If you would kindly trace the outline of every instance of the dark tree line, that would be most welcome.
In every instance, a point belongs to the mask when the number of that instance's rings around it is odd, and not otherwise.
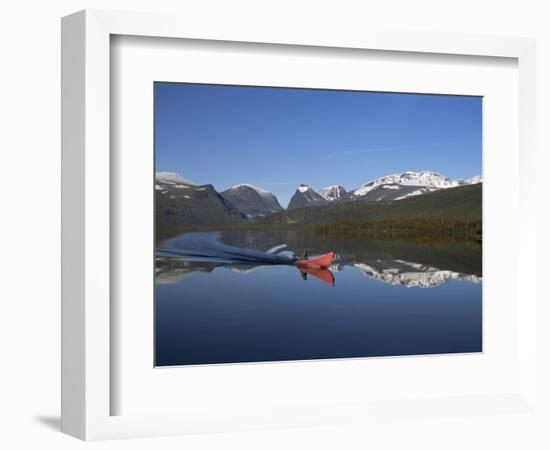
[[[482,242],[482,220],[477,220],[446,218],[414,218],[412,219],[388,219],[356,223],[350,222],[318,225],[314,225],[314,230],[319,233],[328,236],[344,238],[375,238],[379,239],[412,238],[428,241],[451,240],[477,241]]]

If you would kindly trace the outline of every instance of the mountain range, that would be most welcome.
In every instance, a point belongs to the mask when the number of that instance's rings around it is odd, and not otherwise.
[[[155,194],[157,222],[163,224],[194,225],[209,225],[213,226],[245,223],[252,220],[264,223],[290,223],[305,221],[307,216],[315,216],[316,222],[321,223],[323,219],[332,222],[338,218],[345,217],[349,220],[356,216],[364,216],[366,210],[370,210],[374,204],[398,203],[402,200],[482,183],[482,176],[477,176],[467,179],[452,179],[431,171],[413,172],[408,171],[389,175],[368,181],[355,189],[348,191],[341,185],[334,185],[323,188],[318,191],[306,184],[299,184],[285,211],[274,194],[264,189],[248,184],[238,184],[218,193],[211,184],[198,185],[178,174],[160,171],[156,175]],[[366,205],[359,214],[352,205],[358,202]],[[304,208],[314,208],[319,211],[309,213],[301,212]],[[297,215],[290,212],[296,209]],[[318,207],[332,206],[328,209]],[[331,208],[337,205],[343,205],[337,208]]]
[[[482,196],[482,185],[478,184],[465,185],[447,189],[443,189],[392,202],[360,201],[337,201],[316,207],[311,206],[297,209],[289,209],[258,219],[258,223],[265,225],[316,225],[344,223],[362,223],[374,221],[395,220],[401,221],[419,218],[433,218],[455,220],[481,220]]]

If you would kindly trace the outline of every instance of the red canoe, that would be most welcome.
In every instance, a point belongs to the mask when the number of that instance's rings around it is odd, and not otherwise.
[[[298,260],[295,264],[299,267],[327,268],[333,263],[334,257],[334,252],[330,252],[319,257],[307,260]]]

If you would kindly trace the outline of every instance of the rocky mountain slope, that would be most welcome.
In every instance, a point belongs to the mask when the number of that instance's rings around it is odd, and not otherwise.
[[[334,186],[329,186],[321,189],[319,190],[319,194],[327,200],[332,201],[340,199],[340,198],[346,194],[346,191],[344,187],[340,185],[332,185]]]
[[[289,210],[306,207],[317,206],[329,203],[329,200],[322,196],[317,192],[309,186],[305,184],[300,184],[292,197],[290,201],[287,209]]]
[[[186,179],[176,174],[164,172],[156,173],[155,182],[155,208],[157,225],[167,224],[196,226],[198,225],[211,226],[237,224],[247,222],[247,216],[236,208],[214,189],[213,185],[197,185]]]
[[[270,192],[249,184],[239,184],[221,192],[221,195],[230,203],[240,211],[251,218],[263,216],[283,210],[276,197]]]

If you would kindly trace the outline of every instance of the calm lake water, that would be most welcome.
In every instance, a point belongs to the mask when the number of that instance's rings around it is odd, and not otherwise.
[[[156,260],[155,328],[156,366],[381,356],[475,352],[482,352],[482,312],[481,245],[474,243],[418,244],[406,242],[332,239],[303,231],[231,231],[185,233],[159,243]],[[303,254],[305,248],[312,257],[332,250],[336,252],[336,260],[329,270],[302,273],[294,264],[284,264],[285,258]],[[255,259],[269,251],[274,263]]]

